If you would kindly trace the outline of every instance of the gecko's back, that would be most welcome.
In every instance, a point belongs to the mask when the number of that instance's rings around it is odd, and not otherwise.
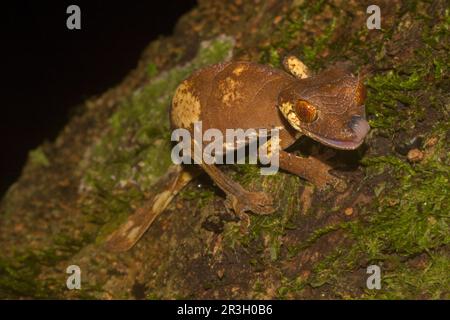
[[[256,129],[263,128],[269,129],[282,126],[285,122],[277,107],[278,93],[296,79],[282,70],[249,62],[228,62],[207,67],[196,72],[180,84],[174,96],[171,111],[171,123],[174,128],[182,128],[191,129],[194,122],[202,121],[203,130],[215,128],[223,132],[227,129],[239,128],[244,129],[252,128]]]

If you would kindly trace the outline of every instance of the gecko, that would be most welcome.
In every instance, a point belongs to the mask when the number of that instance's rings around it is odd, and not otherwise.
[[[342,64],[334,65],[314,75],[302,61],[293,55],[289,55],[284,58],[282,63],[285,70],[246,61],[231,61],[212,65],[196,71],[179,85],[174,94],[170,111],[170,121],[172,129],[183,128],[192,132],[194,123],[201,121],[204,129],[216,128],[225,134],[226,129],[247,129],[252,128],[279,129],[278,146],[279,168],[305,179],[320,188],[330,185],[336,186],[340,179],[330,173],[331,167],[320,159],[313,156],[301,157],[287,151],[301,136],[306,136],[328,147],[343,150],[353,150],[361,145],[370,129],[365,113],[366,90],[364,84],[364,76],[360,75],[355,76]],[[106,239],[106,246],[109,250],[118,252],[130,250],[181,189],[185,187],[197,174],[191,170],[187,170],[183,165],[173,165],[162,178],[157,181],[153,190],[158,190],[115,231]],[[272,198],[266,192],[256,192],[247,190],[223,172],[217,165],[204,163],[200,161],[198,165],[226,195],[225,207],[242,218],[248,217],[247,212],[255,214],[269,214],[275,211]]]

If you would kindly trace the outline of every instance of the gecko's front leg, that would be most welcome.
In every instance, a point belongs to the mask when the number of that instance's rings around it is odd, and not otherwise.
[[[226,203],[228,207],[232,208],[237,215],[241,216],[246,211],[250,211],[257,214],[269,214],[275,211],[274,207],[272,205],[272,198],[267,194],[263,192],[251,192],[246,190],[238,183],[237,183],[227,176],[214,165],[210,165],[202,163],[200,165],[208,174],[215,183],[226,193],[227,199]]]
[[[236,214],[241,217],[245,214],[246,211],[250,211],[256,214],[269,214],[275,211],[275,209],[272,205],[273,202],[271,197],[267,193],[261,192],[251,192],[246,190],[238,183],[234,181],[220,170],[215,164],[207,164],[203,162],[200,155],[193,151],[193,158],[203,169],[217,185],[221,190],[225,192],[227,199],[226,204],[229,209],[233,209]],[[193,144],[197,143],[194,140]]]
[[[279,158],[279,162],[280,168],[303,178],[309,181],[319,188],[323,188],[328,185],[340,189],[345,188],[345,182],[342,180],[334,176],[329,172],[332,168],[331,166],[312,156],[305,158],[294,155],[285,151],[280,151]]]
[[[323,188],[328,185],[340,189],[345,186],[345,182],[337,177],[333,176],[329,171],[333,168],[315,156],[304,157],[300,157],[285,151],[284,150],[293,144],[297,139],[298,135],[291,130],[281,130],[279,133],[279,146],[273,146],[270,139],[269,144],[271,148],[276,147],[279,149],[279,167],[284,170],[294,174],[312,183],[319,188]]]

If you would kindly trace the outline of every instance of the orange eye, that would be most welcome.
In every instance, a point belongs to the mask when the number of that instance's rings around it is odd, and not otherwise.
[[[295,112],[301,121],[306,123],[310,123],[317,119],[317,109],[308,102],[303,100],[297,100],[296,104],[295,105]]]

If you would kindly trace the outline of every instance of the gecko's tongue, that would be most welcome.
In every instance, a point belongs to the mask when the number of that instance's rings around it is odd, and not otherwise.
[[[351,122],[350,126],[356,136],[355,140],[358,141],[362,141],[370,129],[370,127],[368,123],[364,118],[360,117],[354,117]]]
[[[370,129],[368,122],[364,118],[360,117],[354,117],[349,124],[352,130],[355,134],[355,138],[352,140],[336,140],[328,138],[320,137],[315,136],[314,134],[310,134],[311,137],[314,138],[323,144],[327,145],[336,149],[351,150],[358,148],[363,142],[366,135]]]

